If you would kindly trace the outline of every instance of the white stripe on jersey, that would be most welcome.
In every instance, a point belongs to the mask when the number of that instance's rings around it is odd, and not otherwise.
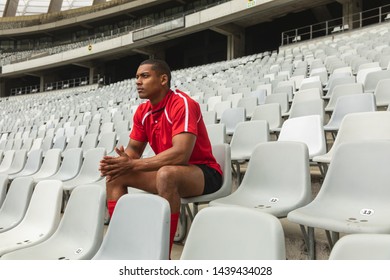
[[[180,92],[174,91],[175,94],[179,96],[184,100],[185,108],[185,117],[184,132],[185,130],[187,133],[188,130],[189,114],[188,101]]]
[[[151,113],[152,115],[152,111],[148,111],[150,112],[147,112],[144,116],[142,120],[142,125],[144,125],[145,120]]]

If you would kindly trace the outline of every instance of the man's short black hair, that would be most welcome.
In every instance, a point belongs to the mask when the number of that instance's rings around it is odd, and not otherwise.
[[[166,74],[168,78],[168,86],[170,89],[171,81],[171,71],[169,66],[165,61],[157,59],[147,59],[140,63],[140,65],[144,65],[147,64],[152,65],[152,70],[156,71],[159,75]]]

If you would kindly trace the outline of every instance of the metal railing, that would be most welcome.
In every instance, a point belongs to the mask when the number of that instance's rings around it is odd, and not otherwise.
[[[94,75],[90,84],[90,80],[88,76],[65,80],[58,81],[49,83],[45,83],[43,88],[40,87],[40,85],[32,85],[21,87],[16,88],[12,88],[10,92],[10,96],[29,94],[56,90],[86,86],[92,84],[98,84],[100,85],[105,84],[105,77],[100,75]]]
[[[344,32],[351,29],[361,28],[370,25],[384,22],[388,20],[390,21],[390,4],[387,5],[368,10],[342,17],[318,23],[294,29],[289,30],[282,32],[281,37],[281,45],[284,46],[292,43],[296,43],[302,41],[330,35],[339,33],[340,32]]]

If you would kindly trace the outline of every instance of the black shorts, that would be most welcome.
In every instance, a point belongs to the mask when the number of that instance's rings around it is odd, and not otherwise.
[[[209,167],[208,165],[200,164],[201,165],[196,165],[203,171],[205,183],[204,188],[203,195],[208,194],[215,192],[221,188],[222,184],[222,177],[220,173],[218,171],[213,168]]]

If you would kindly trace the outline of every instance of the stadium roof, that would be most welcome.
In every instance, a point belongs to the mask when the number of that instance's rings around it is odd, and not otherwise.
[[[19,0],[17,8],[16,12],[16,16],[33,15],[47,13],[48,11],[51,0]],[[94,0],[60,0],[62,3],[61,7],[61,11],[62,11],[89,6],[93,4]],[[6,4],[6,2],[12,0],[0,0],[0,17],[4,16],[3,15]],[[108,2],[109,0],[105,0]],[[57,1],[59,0],[54,0]]]

